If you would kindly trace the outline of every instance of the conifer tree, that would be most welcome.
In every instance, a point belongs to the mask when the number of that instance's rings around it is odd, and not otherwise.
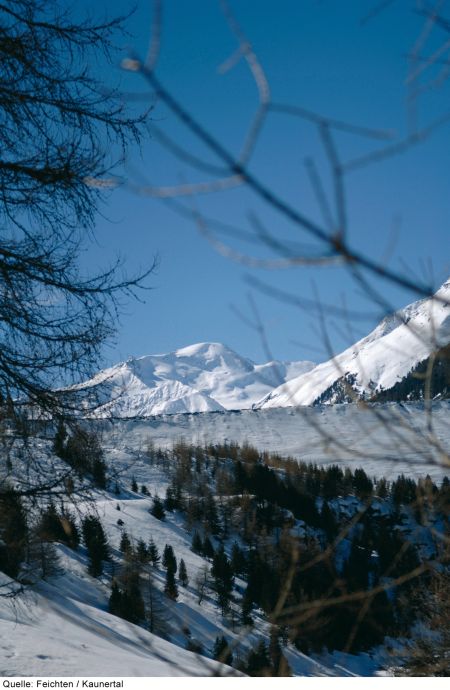
[[[325,533],[327,538],[328,542],[333,542],[336,537],[338,533],[338,528],[332,511],[329,506],[328,502],[324,499],[322,506],[320,517],[321,526]]]
[[[249,626],[253,625],[253,619],[251,614],[253,609],[253,601],[251,595],[250,597],[248,586],[242,598],[241,617],[241,621],[244,626]]]
[[[202,555],[204,552],[204,548],[203,541],[200,535],[196,530],[193,535],[191,549],[193,552]]]
[[[241,548],[236,541],[232,544],[231,557],[231,564],[233,571],[236,575],[243,575],[246,570],[247,562],[244,551]]]
[[[211,574],[214,580],[214,588],[217,594],[218,603],[221,608],[223,616],[227,612],[229,608],[232,589],[234,581],[232,568],[224,550],[223,544],[215,554],[213,559],[213,563],[211,569]]]
[[[244,666],[244,671],[250,676],[271,676],[272,674],[271,660],[270,660],[266,644],[263,640],[260,640],[256,648],[250,651]]]
[[[21,562],[24,560],[28,535],[28,525],[25,510],[20,496],[12,489],[5,488],[3,494],[0,494],[0,570],[12,578],[16,578],[19,574]]]
[[[162,565],[168,570],[172,570],[174,575],[176,574],[177,570],[177,563],[172,546],[167,544],[166,544],[164,549],[163,556]]]
[[[98,517],[93,515],[88,515],[83,520],[82,525],[83,539],[88,550],[89,560],[89,564],[88,571],[93,577],[97,577],[103,573],[103,565],[102,561],[109,559],[109,549],[107,539],[101,523]]]
[[[292,673],[286,658],[283,654],[280,643],[280,631],[273,625],[270,632],[269,653],[272,669],[272,676],[281,677],[291,676]]]
[[[154,517],[161,521],[165,519],[165,511],[162,500],[157,496],[155,496],[153,500],[153,505],[150,511],[153,516]]]
[[[167,596],[175,601],[178,597],[178,590],[175,579],[175,572],[172,567],[168,567],[166,574],[166,578],[164,590]]]
[[[205,537],[203,544],[203,553],[205,557],[213,559],[215,552],[214,547],[209,537]]]
[[[108,611],[114,615],[121,616],[122,612],[122,594],[115,579],[112,583],[111,593],[108,604]]]
[[[189,583],[189,580],[185,563],[183,559],[180,560],[178,576],[179,580],[183,587],[187,587]]]
[[[131,542],[127,532],[124,529],[121,536],[119,548],[122,554],[126,555],[127,554],[131,551]]]
[[[212,658],[220,662],[231,666],[233,659],[233,655],[229,644],[227,640],[224,636],[217,636],[213,647],[212,654]]]
[[[152,538],[150,540],[148,549],[149,559],[152,565],[152,566],[156,568],[160,561],[161,560],[157,547]]]
[[[145,543],[142,539],[139,539],[138,542],[136,550],[136,554],[139,562],[143,564],[147,563],[149,560],[149,554],[148,549]]]

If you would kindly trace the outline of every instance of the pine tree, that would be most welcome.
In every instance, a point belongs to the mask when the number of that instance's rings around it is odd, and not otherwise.
[[[21,562],[24,560],[28,535],[28,525],[25,511],[20,496],[13,490],[5,486],[3,495],[0,495],[0,570],[12,578],[16,578],[19,574]]]
[[[132,547],[130,539],[127,532],[124,529],[121,536],[119,548],[122,554],[126,555],[130,553]]]
[[[44,541],[50,542],[54,541],[64,543],[66,538],[66,534],[63,528],[60,516],[58,514],[54,504],[50,503],[42,514],[37,529],[39,537]]]
[[[192,538],[192,542],[191,549],[194,553],[198,554],[203,555],[204,551],[203,541],[200,535],[197,531],[195,531]]]
[[[212,543],[209,537],[205,537],[203,544],[203,553],[205,557],[213,559],[212,558],[214,557],[215,551]]]
[[[153,500],[153,505],[150,511],[150,512],[153,516],[154,517],[161,521],[165,519],[165,510],[163,504],[161,500],[158,496],[155,496]]]
[[[227,640],[224,636],[217,636],[213,647],[212,654],[213,659],[230,666],[232,665],[233,655],[229,644]]]
[[[107,466],[104,460],[102,455],[93,458],[91,466],[91,470],[93,481],[96,486],[101,489],[106,489],[107,485],[107,478],[106,474],[107,470]]]
[[[73,549],[77,549],[79,545],[81,540],[80,533],[77,523],[73,515],[69,512],[64,512],[60,518],[65,534],[65,542],[69,547]]]
[[[217,594],[218,603],[221,608],[223,616],[228,611],[234,580],[231,565],[225,553],[223,545],[222,545],[215,554],[213,559],[213,563],[211,569],[211,574],[214,580],[214,588]]]
[[[149,545],[148,549],[149,559],[153,567],[157,567],[161,559],[156,545],[153,540],[154,539],[150,539]]]
[[[145,543],[142,539],[139,539],[136,550],[136,554],[139,562],[144,564],[149,562],[149,554],[148,549]]]
[[[270,633],[269,653],[272,669],[272,675],[276,677],[282,677],[291,676],[292,672],[286,659],[282,652],[279,637],[280,637],[280,633],[279,629],[272,625]]]
[[[98,517],[90,515],[84,518],[82,524],[83,539],[88,550],[89,562],[88,571],[93,577],[97,577],[103,573],[103,565],[102,560],[109,560],[109,549],[107,539],[101,523]]]
[[[244,626],[249,626],[253,625],[253,619],[251,614],[253,609],[253,601],[250,595],[248,586],[242,598],[241,617],[241,621]]]
[[[261,639],[256,648],[250,651],[244,666],[244,671],[250,676],[254,676],[258,677],[263,676],[272,676],[272,669],[267,647],[264,641]]]
[[[178,576],[179,580],[183,587],[187,587],[189,583],[189,579],[188,577],[185,563],[183,559],[180,560]]]
[[[168,622],[168,610],[162,594],[155,586],[150,571],[147,577],[143,582],[143,596],[145,607],[145,616],[148,628],[151,633],[156,634],[162,637],[168,638],[170,632],[170,628]]]
[[[247,565],[247,561],[244,552],[238,544],[235,541],[232,546],[231,555],[231,565],[234,573],[239,576],[245,574]]]
[[[117,616],[121,616],[122,612],[122,594],[115,579],[112,583],[111,593],[108,604],[108,609],[110,613]]]
[[[135,478],[133,475],[131,485],[131,491],[136,492],[137,494],[138,490],[138,486]]]
[[[164,591],[168,597],[174,600],[178,599],[178,590],[175,579],[175,572],[172,567],[168,567],[166,574],[166,580],[165,584]]]
[[[175,576],[177,569],[177,563],[172,546],[167,544],[166,543],[164,550],[162,563],[164,568],[168,570],[172,570]]]
[[[179,506],[173,487],[169,486],[166,490],[166,497],[164,502],[164,506],[167,511],[172,512],[178,508]]]

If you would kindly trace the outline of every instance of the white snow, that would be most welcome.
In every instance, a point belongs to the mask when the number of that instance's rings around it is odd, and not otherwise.
[[[358,404],[234,411],[198,414],[162,415],[144,419],[116,420],[112,425],[108,422],[97,422],[103,429],[103,441],[109,448],[143,450],[150,441],[156,447],[168,448],[181,439],[189,443],[197,444],[230,442],[249,443],[259,449],[294,457],[302,460],[321,464],[338,463],[344,466],[363,467],[368,474],[392,479],[402,472],[417,477],[429,474],[437,480],[450,473],[448,458],[450,451],[450,401],[434,401],[430,415],[426,414],[423,402],[362,405]]]
[[[450,280],[436,292],[437,299],[427,299],[416,302],[386,318],[367,336],[340,354],[317,366],[310,371],[282,384],[258,403],[256,407],[282,407],[314,404],[322,393],[347,373],[356,377],[355,386],[360,394],[383,389],[388,389],[407,375],[415,365],[425,359],[434,351],[450,342]]]
[[[183,649],[107,612],[107,589],[101,586],[86,574],[86,562],[81,569],[75,555],[67,552],[61,560],[68,571],[62,576],[52,579],[52,583],[43,583],[19,598],[12,601],[0,598],[0,623],[2,635],[0,641],[0,667],[2,676],[171,676],[178,675],[183,676],[212,675],[219,665],[212,661]],[[228,667],[222,667],[222,675],[228,675],[234,671]]]
[[[82,385],[82,389],[93,388],[102,406],[95,412],[99,416],[112,415],[116,417],[145,416],[161,414],[169,414],[220,411],[227,409],[247,409],[282,382],[309,370],[315,365],[311,362],[282,362],[274,361],[260,365],[240,356],[224,345],[217,343],[201,343],[183,348],[168,354],[151,355],[129,360],[103,371]]]

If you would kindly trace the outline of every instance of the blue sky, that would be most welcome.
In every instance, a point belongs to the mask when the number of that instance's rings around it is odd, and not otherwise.
[[[139,194],[125,186],[110,195],[97,222],[96,243],[82,261],[89,270],[105,264],[117,253],[126,257],[131,272],[151,262],[154,255],[159,256],[159,268],[150,280],[152,291],[144,295],[145,303],[127,302],[119,326],[117,343],[105,353],[105,365],[132,356],[169,351],[197,341],[221,341],[258,362],[266,359],[260,336],[237,316],[236,310],[251,318],[248,296],[250,289],[262,320],[273,356],[282,359],[325,359],[321,329],[316,317],[251,289],[246,281],[248,275],[301,298],[313,298],[316,290],[323,301],[373,313],[372,321],[347,323],[326,319],[332,345],[338,351],[371,328],[378,311],[362,297],[344,270],[334,268],[292,268],[281,271],[248,269],[219,254],[198,232],[195,226],[158,201]],[[240,0],[230,4],[267,74],[273,101],[301,106],[330,117],[365,126],[393,130],[400,137],[406,133],[407,56],[424,26],[424,17],[414,12],[414,0],[396,0],[369,22],[361,21],[376,4],[375,0],[282,0]],[[348,226],[351,246],[375,259],[389,255],[389,265],[396,271],[422,276],[431,264],[436,285],[450,275],[448,222],[450,209],[448,125],[422,144],[404,154],[353,173],[346,178]],[[166,0],[163,6],[162,47],[156,73],[178,100],[236,155],[257,103],[256,87],[243,61],[223,75],[216,68],[233,53],[236,43],[215,0]],[[284,199],[317,222],[321,222],[320,211],[304,168],[305,157],[313,157],[329,198],[333,190],[328,164],[316,129],[303,121],[274,113],[267,119],[250,170]],[[249,212],[257,215],[275,237],[306,244],[310,238],[292,227],[247,190],[238,189],[195,199],[196,207],[204,214],[249,231]],[[126,175],[134,182],[144,179],[155,186],[198,181],[206,177],[166,152],[153,137],[130,153]],[[157,102],[151,117],[160,129],[196,155],[214,160],[177,122],[165,106]],[[151,3],[138,0],[136,12],[127,23],[130,35],[122,44],[145,56],[151,19]],[[448,110],[448,88],[446,80],[420,95],[419,123],[425,124]],[[335,141],[342,159],[357,157],[381,144],[354,135],[340,134]],[[142,93],[147,88],[138,74],[121,73],[118,66],[101,76],[106,81],[120,77],[125,91]],[[413,296],[386,283],[379,284],[383,295],[395,308],[414,300]],[[431,55],[448,36],[435,26],[423,47],[423,55]],[[94,11],[122,14],[128,7],[127,2],[99,0]],[[234,248],[261,256],[267,255],[260,247],[233,241]],[[441,64],[424,71],[423,82],[440,75]]]

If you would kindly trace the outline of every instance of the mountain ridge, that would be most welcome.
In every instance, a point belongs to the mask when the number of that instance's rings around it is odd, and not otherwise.
[[[419,300],[383,318],[370,333],[339,354],[317,365],[309,361],[271,361],[257,365],[222,343],[202,342],[186,346],[172,352],[132,358],[100,372],[77,388],[82,391],[91,388],[96,398],[95,417],[146,417],[170,414],[189,414],[280,407],[307,406],[321,404],[347,403],[360,399],[377,401],[420,399],[424,390],[415,379],[424,374],[432,356],[450,344],[450,279],[436,293],[437,299],[431,298]],[[445,364],[440,362],[440,374],[434,377],[434,393],[447,396],[450,385]]]
[[[385,401],[390,399],[386,392],[393,389],[420,364],[426,361],[435,352],[447,346],[450,341],[450,280],[445,282],[435,294],[438,299],[430,298],[417,301],[386,317],[366,336],[339,354],[320,364],[310,371],[285,383],[275,389],[255,405],[256,409],[270,407],[285,407],[346,402],[359,399],[371,400],[383,391]]]
[[[222,412],[235,409],[248,409],[280,383],[313,368],[314,363],[307,361],[289,362],[273,361],[257,365],[249,359],[241,356],[225,345],[210,341],[187,346],[166,354],[148,355],[126,361],[102,371],[77,389],[94,388],[98,403],[95,413],[99,417],[110,415],[120,417],[206,412]]]

